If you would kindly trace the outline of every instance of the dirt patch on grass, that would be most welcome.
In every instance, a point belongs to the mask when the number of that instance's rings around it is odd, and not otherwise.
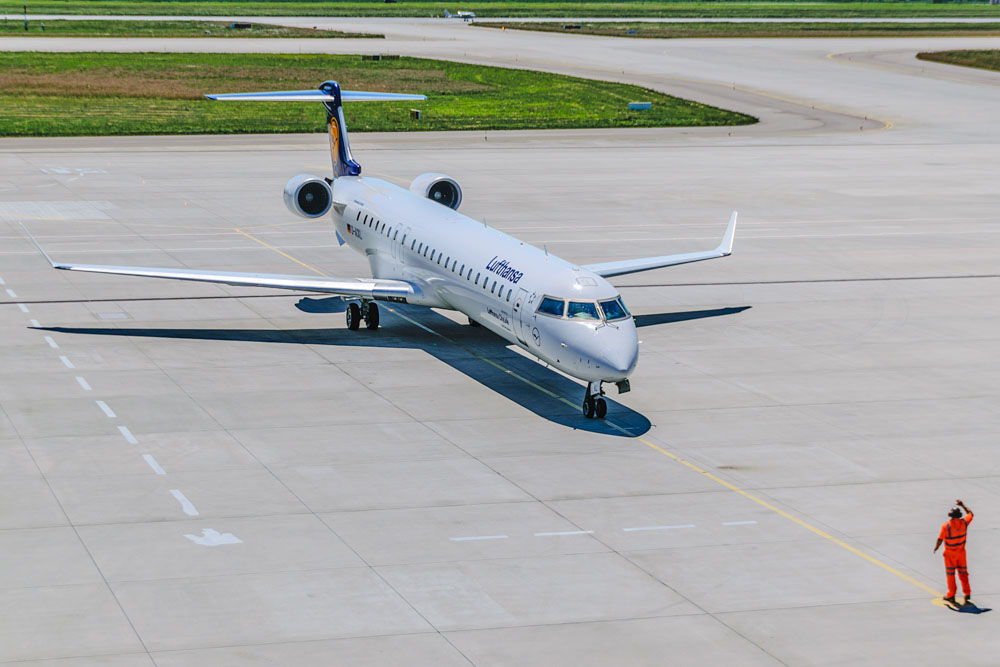
[[[272,89],[312,89],[320,82],[335,75],[344,90],[352,89],[391,92],[410,89],[440,93],[466,93],[490,90],[491,86],[479,82],[452,79],[442,70],[407,69],[351,70],[339,69],[335,72],[325,68],[227,67],[200,65],[183,65],[177,69],[141,69],[118,67],[105,67],[67,72],[42,72],[23,69],[0,69],[0,93],[28,95],[73,95],[181,99],[198,99],[207,93],[245,92]]]

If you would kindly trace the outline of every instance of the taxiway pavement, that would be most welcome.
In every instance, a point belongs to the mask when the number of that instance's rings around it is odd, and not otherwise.
[[[973,588],[981,608],[996,605],[1000,575],[990,567],[1000,543],[999,353],[998,75],[910,61],[916,50],[1000,43],[996,40],[630,40],[491,31],[447,25],[419,40],[422,22],[401,22],[411,38],[386,41],[386,49],[633,81],[760,115],[765,123],[735,129],[353,135],[353,149],[367,171],[401,183],[423,171],[449,172],[464,188],[463,212],[581,264],[714,246],[732,208],[742,214],[733,258],[618,279],[643,341],[631,394],[610,396],[609,424],[584,420],[576,406],[583,389],[446,313],[399,308],[376,333],[346,331],[339,302],[314,296],[51,271],[16,224],[23,219],[57,260],[366,276],[365,259],[337,246],[326,222],[297,222],[282,207],[279,188],[294,174],[329,170],[324,136],[0,139],[0,662],[72,658],[71,664],[151,665],[286,664],[584,665],[625,664],[993,664],[1000,646],[990,615],[959,614],[932,603],[943,587],[943,563],[930,551],[947,508],[959,496],[978,512],[968,545]]]

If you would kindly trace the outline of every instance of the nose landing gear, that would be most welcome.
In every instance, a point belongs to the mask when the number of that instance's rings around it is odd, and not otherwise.
[[[356,302],[350,302],[347,307],[346,312],[346,319],[348,330],[358,330],[363,320],[369,330],[376,330],[379,326],[379,311],[376,303],[372,301],[362,300],[360,304]]]
[[[602,388],[602,381],[593,381],[588,384],[587,392],[583,401],[582,407],[582,411],[585,417],[589,419],[604,419],[607,413],[607,405]]]

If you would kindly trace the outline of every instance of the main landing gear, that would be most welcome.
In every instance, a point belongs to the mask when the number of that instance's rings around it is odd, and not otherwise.
[[[607,413],[607,405],[602,388],[602,381],[593,381],[588,384],[587,392],[583,401],[582,407],[582,411],[585,417],[589,419],[604,419]]]
[[[379,309],[374,301],[363,300],[359,303],[355,302],[350,302],[347,307],[346,312],[346,319],[348,330],[358,330],[363,320],[368,330],[376,330],[379,326]]]

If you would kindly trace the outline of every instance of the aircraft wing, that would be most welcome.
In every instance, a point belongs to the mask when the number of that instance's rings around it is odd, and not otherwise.
[[[118,266],[60,263],[54,262],[29,232],[25,229],[34,244],[54,268],[62,270],[215,283],[238,286],[259,287],[328,293],[358,298],[404,300],[416,293],[416,288],[406,281],[377,279],[342,279],[330,277],[212,271],[189,269]]]
[[[722,240],[718,247],[712,250],[663,256],[608,262],[596,264],[584,265],[583,267],[603,277],[611,277],[693,262],[701,261],[729,256],[732,252],[737,216],[737,212],[733,211],[729,223]]]

